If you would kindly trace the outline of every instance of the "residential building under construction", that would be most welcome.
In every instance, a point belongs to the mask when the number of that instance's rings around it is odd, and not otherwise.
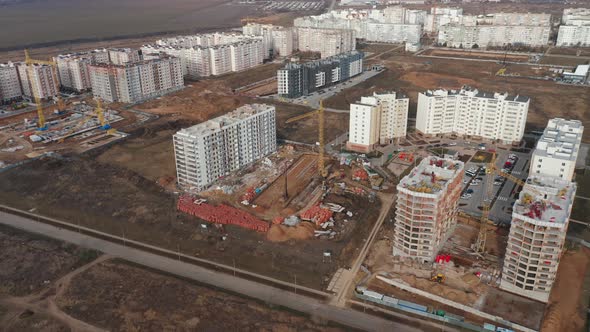
[[[200,191],[206,188],[216,180],[257,160],[271,153],[276,151],[276,115],[274,106],[263,104],[252,104],[242,106],[227,114],[179,131],[174,136],[174,145],[177,175],[177,181],[180,186],[190,191]]]
[[[462,188],[462,182],[464,171],[464,162],[431,156],[426,158],[406,176],[401,180],[397,187],[398,192],[394,234],[393,255],[411,258],[426,262],[432,262],[437,254],[453,231],[455,225],[459,198]]]
[[[532,175],[527,181],[513,207],[512,221],[506,251],[500,288],[524,296],[543,302],[548,302],[551,289],[556,278],[559,262],[562,254],[571,211],[576,191],[576,184],[562,178],[543,175]]]

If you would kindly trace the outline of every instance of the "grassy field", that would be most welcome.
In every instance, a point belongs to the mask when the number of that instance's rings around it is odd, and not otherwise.
[[[52,1],[33,1],[20,4],[2,7],[0,11],[0,49],[11,49],[27,45],[49,44],[61,41],[80,40],[99,40],[107,38],[142,35],[175,31],[188,31],[225,28],[240,25],[240,18],[253,14],[257,7],[234,4],[227,0],[170,0],[166,1],[154,0],[104,0],[100,1],[80,0],[54,0]],[[15,33],[14,27],[18,27],[18,33]]]

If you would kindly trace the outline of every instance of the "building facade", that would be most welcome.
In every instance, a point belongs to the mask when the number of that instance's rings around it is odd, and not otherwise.
[[[267,155],[276,151],[276,114],[274,106],[261,104],[244,105],[227,114],[179,131],[173,136],[178,184],[187,190],[200,191],[206,188],[219,178],[227,175]]]
[[[530,99],[524,96],[481,92],[475,89],[465,86],[460,90],[438,90],[419,93],[418,98],[416,125],[417,131],[427,136],[453,134],[471,137],[477,137],[490,140],[499,140],[505,143],[513,143],[520,142],[524,134]]]
[[[89,66],[94,62],[91,54],[87,53],[81,54],[70,54],[60,55],[54,58],[55,63],[56,62],[60,84],[63,88],[79,92],[90,90],[92,86],[90,79]]]
[[[347,143],[347,149],[359,152],[366,153],[372,151],[377,144],[391,144],[395,139],[405,137],[407,132],[407,121],[409,106],[409,98],[403,95],[394,92],[377,94],[369,97],[361,97],[360,101],[350,105],[349,141]]]
[[[533,152],[530,167],[529,174],[534,175],[547,175],[572,181],[575,171],[576,162],[582,139],[584,127],[580,120],[569,120],[557,118],[549,121]]]
[[[564,179],[549,176],[533,174],[527,181],[513,207],[512,219],[501,279],[500,288],[507,291],[543,302],[548,302],[550,291],[555,281],[563,248],[576,189],[576,184]]]
[[[514,45],[522,45],[534,47],[548,45],[551,30],[551,26],[510,25],[478,25],[470,26],[462,24],[447,24],[440,27],[438,34],[438,43],[448,47],[465,48],[482,47]]]
[[[279,96],[287,98],[297,98],[303,96],[330,86],[354,76],[359,75],[363,70],[363,63],[364,53],[357,51],[350,52],[331,57],[302,64],[294,63],[288,63],[284,68],[277,70],[277,76],[278,92]]]
[[[92,89],[94,96],[108,102],[117,102],[134,103],[161,96],[171,92],[178,91],[184,87],[181,64],[179,59],[173,57],[165,56],[165,57],[120,65],[112,65],[97,64],[89,66]]]
[[[322,58],[330,57],[336,55],[352,51],[356,49],[356,40],[354,30],[338,29],[308,28],[297,28],[296,30],[298,43],[298,50],[304,52],[319,52]]]
[[[23,94],[18,71],[17,64],[10,62],[6,63],[0,63],[0,104],[10,103],[22,99]]]
[[[460,161],[429,156],[421,161],[410,173],[401,180],[397,187],[398,192],[394,230],[393,255],[415,259],[424,262],[433,262],[437,254],[451,234],[456,224],[456,218],[464,171],[464,164]]]
[[[110,63],[116,65],[124,65],[129,63],[140,62],[141,58],[139,51],[140,50],[128,48],[113,48],[108,50],[108,54]]]
[[[55,97],[59,92],[59,84],[56,80],[53,71],[53,67],[49,65],[39,64],[34,64],[28,65],[24,63],[18,63],[17,68],[23,93],[23,96],[30,98],[49,99]]]
[[[559,29],[556,44],[556,46],[561,46],[565,47],[570,46],[590,46],[590,25],[577,26],[573,25],[563,25],[559,27]]]

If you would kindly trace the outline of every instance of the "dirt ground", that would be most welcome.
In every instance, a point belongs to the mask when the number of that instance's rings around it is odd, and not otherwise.
[[[235,331],[343,331],[342,327],[330,325],[322,320],[270,306],[265,303],[222,292],[146,269],[106,256],[88,255],[82,259],[80,254],[89,251],[77,247],[5,227],[0,227],[0,247],[2,254],[0,277],[2,285],[16,285],[16,288],[0,287],[0,326],[2,331],[28,331],[51,332],[82,331],[212,331],[216,330]],[[25,265],[12,275],[12,265]],[[39,278],[44,281],[38,285]]]
[[[505,54],[501,53],[492,53],[473,51],[469,50],[465,51],[443,50],[435,49],[431,49],[421,54],[426,55],[453,57],[464,58],[494,60],[504,60],[512,62],[528,62],[530,56],[526,55]]]
[[[583,87],[559,85],[554,82],[528,79],[521,77],[503,77],[495,76],[501,65],[489,62],[465,61],[416,57],[400,55],[395,55],[382,62],[388,70],[356,86],[347,89],[325,101],[325,106],[340,109],[349,109],[349,103],[354,102],[364,95],[370,95],[374,91],[396,90],[410,96],[410,116],[415,115],[417,95],[427,89],[434,89],[438,88],[455,89],[460,88],[462,84],[468,84],[483,91],[507,92],[531,97],[529,112],[527,120],[527,130],[544,128],[549,118],[560,117],[580,119],[586,126],[590,125],[590,113],[586,112],[590,105],[590,95],[587,88]],[[514,73],[520,71],[521,65],[509,65],[508,72]],[[583,138],[584,142],[590,142],[590,131],[585,133]]]

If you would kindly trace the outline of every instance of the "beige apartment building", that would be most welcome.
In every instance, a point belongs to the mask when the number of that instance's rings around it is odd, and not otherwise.
[[[47,99],[52,98],[59,93],[59,84],[56,80],[54,75],[52,66],[43,64],[34,64],[28,65],[24,63],[19,63],[17,67],[24,96],[31,98]]]
[[[296,31],[299,51],[306,52],[319,52],[322,58],[330,57],[339,54],[348,52],[356,49],[356,42],[355,33],[353,30],[345,29],[334,29],[314,28],[304,27],[302,28],[297,28]]]
[[[8,103],[22,99],[23,94],[18,71],[17,68],[17,64],[10,62],[6,63],[0,63],[0,104]]]

